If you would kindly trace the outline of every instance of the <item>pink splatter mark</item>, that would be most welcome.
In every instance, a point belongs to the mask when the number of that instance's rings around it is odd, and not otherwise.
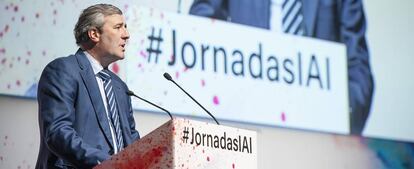
[[[3,161],[3,156],[0,156],[0,161]]]
[[[140,53],[141,56],[145,58],[147,58],[147,56],[145,52],[141,50]]]
[[[184,67],[183,72],[188,72],[186,71],[190,68],[187,67]]]
[[[202,78],[201,83],[202,87],[206,86],[205,85],[205,80],[203,79]]]
[[[143,45],[145,41],[144,39],[141,39],[140,44]]]
[[[3,32],[0,32],[0,38],[4,37],[3,36]]]
[[[119,65],[116,63],[115,62],[112,66],[112,71],[117,74],[119,73]]]
[[[282,122],[285,122],[286,121],[286,117],[285,112],[282,112],[281,114],[281,118]]]
[[[1,48],[0,51],[0,53],[5,54],[6,53],[6,49],[5,48]]]
[[[21,22],[24,22],[25,21],[25,17],[23,15],[21,18]]]
[[[31,56],[32,52],[31,51],[27,51],[26,54],[29,56]]]
[[[4,32],[7,33],[9,29],[9,25],[6,25],[4,29]]]
[[[142,66],[142,64],[140,62],[138,65],[138,68],[141,68]]]
[[[19,8],[20,7],[16,6],[14,8],[14,12],[18,12]]]
[[[235,164],[233,162],[232,167],[234,169],[235,168]]]
[[[21,84],[20,80],[17,80],[16,83],[17,86],[20,86]]]
[[[125,11],[130,7],[128,6],[130,5],[126,4],[124,6]]]
[[[36,18],[38,19],[40,16],[41,15],[37,12],[35,15]]]
[[[210,161],[210,157],[208,155],[207,157],[207,161]]]
[[[219,100],[218,96],[214,96],[213,98],[213,102],[215,105],[219,105]]]
[[[178,70],[175,74],[176,79],[180,78],[179,77],[179,73]]]

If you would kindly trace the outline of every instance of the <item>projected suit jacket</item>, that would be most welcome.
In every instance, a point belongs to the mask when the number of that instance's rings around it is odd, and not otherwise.
[[[369,62],[369,54],[365,38],[366,24],[363,8],[361,0],[302,0],[305,29],[305,36],[313,37],[326,40],[344,43],[347,47],[348,67],[349,90],[351,133],[356,134],[361,134],[370,111],[374,85]],[[190,13],[196,15],[209,17],[262,28],[269,29],[271,10],[270,12],[271,0],[195,0],[190,9]]]
[[[39,84],[38,93],[40,137],[40,150],[36,167],[37,169],[56,168],[90,168],[98,164],[98,161],[103,161],[109,158],[113,153],[113,146],[110,128],[96,78],[90,63],[82,50],[78,50],[75,55],[59,58],[53,61],[47,65],[42,74]],[[125,83],[117,76],[111,72],[112,82],[119,112],[120,123],[125,144],[128,145],[139,138],[139,134],[135,129],[135,125],[130,97],[126,93],[128,89]]]

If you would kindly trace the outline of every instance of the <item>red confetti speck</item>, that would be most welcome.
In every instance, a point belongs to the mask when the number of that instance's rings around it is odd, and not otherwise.
[[[234,169],[235,168],[235,164],[233,162],[232,167]]]
[[[7,33],[9,29],[9,25],[6,25],[4,29],[4,32]]]
[[[201,83],[202,87],[206,86],[205,85],[205,80],[203,79],[202,78]]]
[[[284,112],[283,111],[281,115],[281,119],[284,123],[286,121],[286,117]]]
[[[18,12],[19,8],[20,7],[16,6],[14,8],[14,12]]]
[[[210,157],[208,155],[207,157],[207,161],[210,161]]]
[[[183,70],[183,72],[185,72],[190,68],[187,67],[186,66]]]
[[[179,72],[176,72],[175,75],[176,79],[180,78],[179,77]]]
[[[213,102],[215,105],[219,105],[219,98],[216,96],[213,97]]]
[[[115,62],[112,66],[112,71],[117,74],[119,73],[119,65],[116,63]]]
[[[140,53],[141,56],[145,58],[147,57],[146,53],[145,52],[141,50]]]
[[[16,83],[17,86],[20,86],[21,83],[20,80],[17,80]]]

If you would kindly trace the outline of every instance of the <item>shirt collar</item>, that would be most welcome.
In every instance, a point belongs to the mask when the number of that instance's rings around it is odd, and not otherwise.
[[[92,56],[87,52],[85,50],[84,53],[86,56],[92,67],[94,74],[96,75],[101,71],[104,69],[100,63]]]

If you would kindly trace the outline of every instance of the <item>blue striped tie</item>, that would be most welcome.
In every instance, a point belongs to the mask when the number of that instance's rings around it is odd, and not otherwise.
[[[99,77],[104,81],[104,88],[106,95],[108,104],[107,109],[108,107],[108,113],[109,113],[111,117],[111,121],[116,133],[116,137],[118,151],[122,150],[123,146],[124,148],[123,142],[123,138],[119,121],[119,117],[118,113],[116,100],[114,95],[113,88],[111,81],[111,77],[109,73],[109,70],[105,69],[98,73]]]
[[[301,0],[285,0],[282,5],[282,28],[285,33],[287,33],[297,35],[304,35],[305,31],[303,23],[302,4]]]

